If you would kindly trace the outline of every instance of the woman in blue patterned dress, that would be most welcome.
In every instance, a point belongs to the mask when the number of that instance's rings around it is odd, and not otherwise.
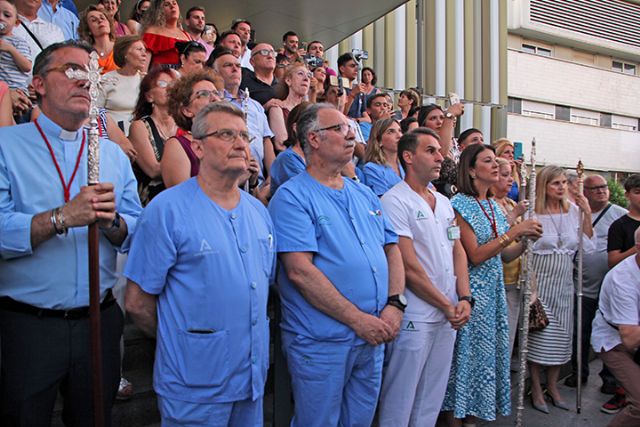
[[[456,212],[457,223],[460,227],[461,241],[469,259],[469,276],[471,292],[475,302],[469,322],[458,331],[449,381],[442,411],[452,411],[449,415],[450,426],[460,426],[463,418],[466,424],[475,424],[475,418],[494,421],[497,413],[507,416],[510,412],[510,377],[508,321],[501,257],[506,263],[519,256],[525,250],[522,243],[509,246],[511,242],[526,236],[536,239],[542,234],[542,228],[536,220],[526,220],[510,228],[500,208],[491,198],[490,187],[499,180],[499,170],[494,150],[491,146],[476,144],[465,149],[460,158],[458,174],[459,193],[450,200]]]

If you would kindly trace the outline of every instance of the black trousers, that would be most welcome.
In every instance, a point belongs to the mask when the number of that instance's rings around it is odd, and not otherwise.
[[[589,375],[589,354],[591,347],[590,341],[592,330],[592,323],[598,308],[598,300],[584,296],[582,298],[582,355],[581,378],[587,378]],[[573,348],[571,361],[573,374],[577,373],[577,297],[574,306],[574,320],[573,343]],[[603,363],[603,369],[599,374],[604,382],[616,380]]]
[[[66,426],[75,427],[93,426],[92,375],[90,348],[90,327],[88,318],[72,320],[53,317],[44,317],[0,309],[1,366],[0,371],[0,419],[3,426],[38,427],[50,426],[56,398],[59,390],[64,398],[63,419]],[[102,311],[102,343],[105,426],[111,426],[111,409],[117,392],[120,376],[120,354],[119,345],[124,323],[123,313],[116,303]]]

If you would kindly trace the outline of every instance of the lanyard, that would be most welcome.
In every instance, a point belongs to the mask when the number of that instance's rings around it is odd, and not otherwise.
[[[494,234],[497,239],[498,237],[497,224],[493,208],[490,200],[488,198],[487,201],[488,201],[491,213],[491,219],[488,214],[480,202],[477,198],[474,198],[477,203],[480,207],[483,213],[490,223]]]
[[[68,185],[66,183],[61,170],[54,153],[52,148],[49,142],[36,119],[34,123],[43,139],[46,144],[50,154],[59,176],[59,178],[63,187],[64,197],[65,203],[70,200],[70,188],[78,170],[82,154],[85,144],[85,134],[83,131],[83,136],[81,146],[79,150],[75,166]]]

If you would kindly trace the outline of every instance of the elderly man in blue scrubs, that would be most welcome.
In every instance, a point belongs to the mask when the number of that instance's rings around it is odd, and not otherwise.
[[[292,380],[295,408],[292,426],[369,426],[373,418],[380,388],[384,343],[392,341],[398,332],[406,302],[404,295],[404,274],[396,235],[382,212],[379,200],[367,187],[342,176],[340,172],[353,156],[355,137],[345,116],[330,104],[316,104],[304,111],[297,123],[298,134],[307,160],[307,169],[281,186],[269,206],[278,237],[277,250],[282,266],[278,279],[282,301],[282,330],[283,346]]]
[[[65,71],[85,68],[89,62],[90,46],[72,41],[48,46],[36,58],[33,71],[33,84],[42,114],[33,123],[0,128],[0,341],[2,345],[0,395],[0,423],[4,426],[49,426],[59,390],[64,398],[63,419],[67,425],[82,426],[93,425],[89,332],[88,225],[97,221],[100,228],[100,284],[102,329],[104,424],[110,426],[110,414],[120,378],[119,345],[124,319],[110,291],[116,282],[116,251],[125,251],[141,210],[136,183],[128,158],[117,145],[106,139],[100,140],[100,184],[87,186],[87,154],[88,134],[83,125],[89,115],[90,99],[86,81],[69,79]]]
[[[268,363],[268,321],[266,312],[269,283],[275,268],[275,244],[272,223],[266,208],[249,194],[239,190],[238,181],[247,175],[250,157],[249,137],[242,110],[227,102],[209,104],[196,116],[193,127],[194,149],[201,162],[199,175],[160,194],[145,209],[133,242],[125,272],[128,279],[126,306],[135,323],[149,334],[158,333],[154,374],[154,387],[158,397],[163,426],[261,426],[263,422],[262,402]]]

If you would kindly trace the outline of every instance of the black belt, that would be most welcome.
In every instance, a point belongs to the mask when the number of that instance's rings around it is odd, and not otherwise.
[[[64,310],[60,310],[41,308],[17,301],[9,297],[0,297],[0,308],[9,311],[34,315],[40,317],[53,317],[67,319],[78,319],[87,318],[89,315],[89,308],[88,306]],[[107,289],[107,294],[100,305],[100,310],[102,311],[112,306],[116,301],[112,293],[111,289]]]

